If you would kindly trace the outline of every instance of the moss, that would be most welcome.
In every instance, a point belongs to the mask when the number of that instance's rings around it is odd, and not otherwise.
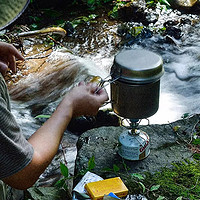
[[[129,192],[133,194],[143,193],[145,195],[150,199],[154,200],[161,196],[166,197],[164,198],[170,200],[174,200],[177,198],[182,196],[183,199],[187,199],[194,200],[200,199],[200,162],[196,161],[192,162],[188,161],[184,161],[186,162],[173,163],[171,168],[164,168],[159,172],[152,174],[148,172],[145,173],[145,180],[137,180],[131,176],[127,177],[126,182],[127,187],[129,188]],[[157,190],[152,190],[152,186],[159,186]]]

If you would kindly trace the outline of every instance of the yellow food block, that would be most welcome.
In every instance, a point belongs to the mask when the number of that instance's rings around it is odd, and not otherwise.
[[[122,181],[120,177],[114,177],[116,178],[112,178],[99,181],[87,183],[85,186],[85,188],[87,191],[89,195],[92,200],[102,200],[104,195],[108,195],[111,191],[112,192],[119,197],[123,197],[127,195],[128,194],[128,190],[124,183]]]

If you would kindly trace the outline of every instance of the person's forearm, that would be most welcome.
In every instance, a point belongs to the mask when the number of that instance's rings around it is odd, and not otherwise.
[[[19,189],[26,189],[32,186],[46,168],[50,163],[57,152],[58,148],[64,132],[66,129],[72,117],[75,117],[83,115],[89,115],[93,116],[97,114],[99,108],[108,98],[106,91],[100,90],[98,94],[93,92],[98,88],[91,85],[80,85],[72,89],[64,98],[57,108],[56,111],[52,114],[51,118],[46,121],[41,128],[36,131],[28,140],[32,144],[34,151],[32,161],[23,169],[15,174],[4,179],[4,183],[5,182],[12,187]]]
[[[44,123],[42,127],[37,130],[28,140],[32,145],[34,149],[37,153],[41,155],[43,162],[48,161],[46,162],[50,162],[57,152],[60,143],[64,132],[66,129],[72,117],[72,109],[71,102],[65,99],[64,99],[57,108],[56,110],[48,120]]]
[[[32,186],[50,163],[57,152],[58,148],[64,132],[71,119],[72,115],[72,109],[71,102],[66,100],[66,99],[60,103],[56,110],[52,115],[51,118],[46,121],[41,128],[40,128],[30,137],[28,141],[32,144],[34,151],[33,157],[31,163],[23,169],[17,173],[11,176],[4,179],[4,182],[14,188],[23,190],[28,188]]]

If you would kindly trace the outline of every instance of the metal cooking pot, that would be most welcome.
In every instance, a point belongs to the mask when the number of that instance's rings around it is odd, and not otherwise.
[[[117,54],[115,57],[113,65],[111,68],[111,75],[112,79],[111,84],[111,97],[112,107],[115,113],[122,117],[132,119],[140,119],[147,118],[151,116],[157,112],[159,105],[160,78],[164,73],[162,57],[154,52],[149,51],[142,49],[144,50],[125,50]]]

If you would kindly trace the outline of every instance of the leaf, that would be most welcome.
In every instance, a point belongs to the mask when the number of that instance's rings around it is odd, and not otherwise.
[[[143,180],[144,178],[141,174],[137,173],[133,173],[132,175],[131,173],[131,176],[139,179],[139,180]]]
[[[179,196],[181,197],[176,198],[176,200],[182,200],[182,196]]]
[[[185,113],[180,117],[184,119],[188,117],[189,117],[189,113]]]
[[[88,163],[88,170],[90,170],[94,169],[95,165],[95,159],[93,155],[89,160]]]
[[[88,17],[89,20],[95,19],[98,15],[94,14],[90,14]]]
[[[154,191],[159,189],[160,187],[160,185],[153,185],[150,189],[150,191]]]
[[[138,182],[142,187],[142,188],[144,194],[146,188],[144,184],[142,182]]]
[[[56,186],[60,188],[62,188],[65,183],[65,179],[61,179],[59,180],[55,183],[55,187]]]
[[[161,3],[163,3],[169,6],[171,6],[167,0],[161,0]]]
[[[60,168],[62,175],[66,178],[70,177],[69,176],[69,171],[66,165],[62,163],[60,163]]]
[[[162,196],[160,196],[155,200],[162,200],[166,198]]]
[[[112,172],[114,170],[108,167],[105,168],[101,169],[106,172]]]
[[[119,171],[121,169],[116,165],[114,163],[113,168],[113,169],[115,173]]]
[[[200,145],[200,138],[195,139],[192,143],[192,144],[196,145]]]
[[[35,119],[40,118],[50,118],[52,116],[50,115],[37,115],[35,118]]]
[[[95,4],[95,0],[87,0],[87,4],[91,5],[94,4]]]
[[[180,126],[174,126],[173,129],[174,132],[177,132],[180,128]]]

